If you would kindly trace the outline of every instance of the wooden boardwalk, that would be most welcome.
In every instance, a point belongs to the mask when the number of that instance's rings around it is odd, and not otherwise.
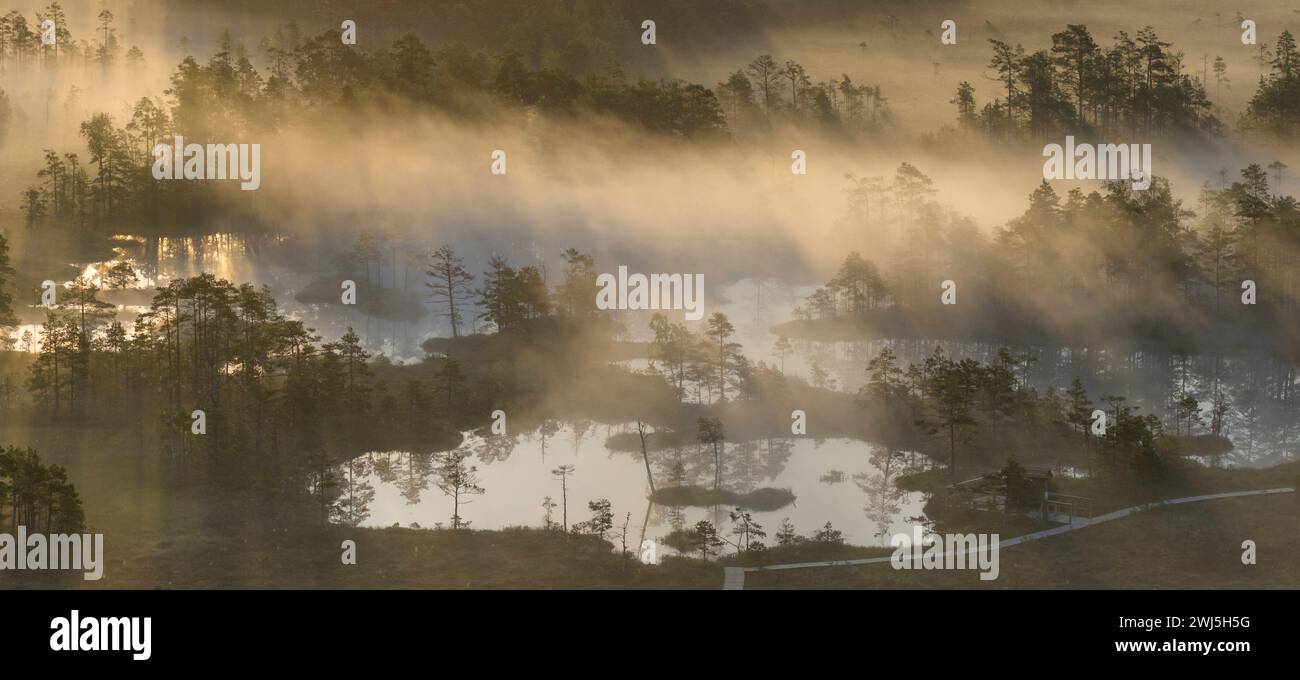
[[[1119,510],[1089,519],[1075,517],[1073,523],[999,541],[999,550],[1024,543],[1038,540],[1118,519],[1159,507],[1236,497],[1290,493],[1294,492],[1295,488],[1284,487],[1270,489],[1221,493],[1162,500]],[[891,556],[860,559],[768,565],[757,567],[728,567],[724,569],[724,590],[743,590],[745,573],[750,572],[872,564],[890,562]]]

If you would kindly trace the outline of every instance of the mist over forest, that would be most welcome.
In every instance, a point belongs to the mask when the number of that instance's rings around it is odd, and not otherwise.
[[[287,550],[310,566],[313,537],[353,529],[391,556],[419,542],[511,531],[510,550],[542,550],[560,586],[713,587],[715,565],[871,556],[898,532],[1045,526],[1053,516],[1034,494],[1074,494],[1107,511],[1171,497],[1294,485],[1300,436],[1300,182],[1300,11],[1279,3],[1012,2],[795,0],[438,0],[423,2],[0,0],[0,527],[142,527],[138,566],[115,584],[295,585],[290,577],[259,567],[237,575],[187,572],[231,535],[255,535],[253,554]],[[1149,189],[1123,178],[1047,179],[1045,147],[1150,145]],[[258,145],[256,189],[229,178],[194,181],[159,178],[159,148],[181,140],[213,155],[214,145]],[[703,277],[701,319],[678,307],[602,307],[603,277],[623,272]],[[646,539],[671,548],[672,564],[648,570],[632,555]],[[395,557],[410,584],[442,588],[444,582]],[[969,500],[973,482],[998,486],[996,509]],[[595,557],[551,534],[604,546]],[[157,536],[181,538],[160,554],[147,546]],[[310,569],[309,585],[348,584]],[[370,572],[352,583],[383,587]]]

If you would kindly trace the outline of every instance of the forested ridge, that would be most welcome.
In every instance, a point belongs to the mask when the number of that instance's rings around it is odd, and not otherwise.
[[[643,525],[664,523],[685,554],[760,553],[766,534],[751,514],[789,508],[798,494],[774,481],[783,475],[830,497],[846,479],[870,497],[864,512],[885,533],[914,491],[930,525],[973,527],[950,484],[979,477],[1004,489],[999,528],[1034,509],[1026,469],[1051,470],[1056,490],[1085,491],[1116,504],[1194,490],[1244,488],[1272,473],[1221,469],[1221,463],[1294,466],[1300,411],[1300,215],[1290,166],[1260,151],[1300,133],[1300,78],[1293,35],[1285,30],[1258,51],[1260,75],[1242,111],[1219,104],[1227,67],[1193,64],[1163,29],[1137,25],[1106,38],[1072,22],[1025,47],[991,27],[963,27],[963,49],[987,55],[984,81],[953,78],[937,61],[916,62],[940,97],[881,86],[873,59],[909,40],[892,14],[862,26],[892,32],[894,43],[835,45],[834,58],[806,47],[827,35],[756,39],[776,19],[856,16],[852,3],[828,1],[802,7],[768,2],[455,0],[356,7],[363,43],[343,44],[334,5],[267,8],[226,0],[212,5],[261,18],[155,55],[108,9],[83,33],[69,33],[60,5],[0,15],[0,77],[0,137],[7,177],[0,235],[0,438],[0,487],[0,518],[55,532],[96,525],[77,464],[114,470],[97,492],[127,478],[167,500],[131,511],[240,536],[241,524],[319,532],[330,525],[373,527],[374,483],[394,484],[408,506],[434,488],[451,500],[435,528],[516,527],[515,508],[498,516],[468,504],[516,492],[485,481],[487,467],[536,442],[540,454],[527,473],[558,485],[563,516],[548,491],[528,508],[556,536],[622,537],[619,570],[627,568],[630,512],[599,494],[570,499],[572,476],[602,469],[648,487]],[[235,183],[155,180],[153,148],[181,136],[190,143],[280,143],[297,164],[337,164],[340,184],[277,189],[273,154],[260,192],[241,192]],[[1116,180],[1070,188],[1037,178],[1038,148],[1066,137],[1180,149],[1229,149],[1234,169],[1158,168],[1147,191]],[[623,266],[673,272],[682,261],[701,264],[710,286],[698,324],[673,310],[597,309],[597,275]],[[1008,211],[985,225],[970,216],[1015,153],[1034,173]],[[548,439],[569,428],[574,458],[593,423],[605,425],[604,460],[548,464]],[[903,134],[898,111],[957,109],[955,122],[915,139]],[[106,93],[165,59],[166,87],[108,105]],[[804,540],[783,520],[776,548],[844,546],[830,522]],[[745,260],[746,240],[767,244],[765,212],[786,242],[773,267]],[[73,86],[31,94],[40,74],[58,74],[102,86],[88,109]],[[430,167],[451,168],[427,205],[406,206]],[[658,16],[665,59],[637,41],[643,16]],[[498,136],[521,171],[506,178],[487,169]],[[35,29],[46,16],[59,19],[58,49],[41,44]],[[794,149],[812,151],[811,177],[785,170]],[[573,168],[535,161],[571,141]],[[699,63],[709,40],[727,41],[726,62]],[[217,255],[202,250],[212,234],[241,244]],[[375,159],[332,154],[339,139]],[[862,470],[828,469],[844,450]],[[591,519],[569,522],[568,512],[586,500]],[[690,529],[686,507],[714,513]],[[452,154],[446,140],[481,134]],[[349,175],[350,162],[384,169]],[[820,283],[800,277],[825,265]]]
[[[957,107],[959,128],[980,131],[999,139],[1028,138],[1039,142],[1073,132],[1105,139],[1182,135],[1204,136],[1221,134],[1223,125],[1213,112],[1207,84],[1186,69],[1182,53],[1173,51],[1171,43],[1160,39],[1152,27],[1143,27],[1134,35],[1121,30],[1108,48],[1098,44],[1085,25],[1074,24],[1051,36],[1051,48],[1027,52],[1024,47],[989,38],[992,56],[987,68],[996,82],[991,99],[981,107],[976,100],[976,89],[968,80],[960,83],[952,103]],[[1295,50],[1286,31],[1279,40],[1279,49],[1288,44]],[[1286,65],[1292,57],[1284,53],[1279,62]]]
[[[1124,182],[1108,182],[1100,192],[1072,189],[1063,197],[1046,181],[1031,192],[1025,212],[987,236],[979,232],[968,219],[936,202],[934,182],[918,169],[905,163],[892,178],[853,178],[839,233],[869,254],[847,253],[837,275],[799,306],[795,315],[806,321],[857,320],[905,335],[933,332],[944,325],[954,337],[1081,346],[1101,341],[1182,352],[1264,349],[1289,355],[1298,336],[1293,320],[1300,294],[1295,285],[1300,258],[1300,217],[1293,196],[1275,194],[1269,183],[1287,170],[1283,164],[1244,167],[1238,176],[1204,184],[1195,207],[1175,198],[1169,181],[1157,176],[1151,190],[1134,191]],[[942,280],[956,282],[959,302],[946,310],[940,296]],[[1247,288],[1257,293],[1244,303]]]

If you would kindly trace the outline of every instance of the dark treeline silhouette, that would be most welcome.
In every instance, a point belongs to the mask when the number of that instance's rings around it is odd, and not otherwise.
[[[346,8],[345,17],[355,20],[366,39],[391,39],[409,31],[426,40],[462,43],[474,49],[519,53],[529,66],[556,69],[582,77],[627,66],[651,68],[662,66],[661,51],[670,50],[676,56],[715,48],[719,43],[757,34],[774,13],[765,0],[719,0],[703,3],[674,0],[619,0],[612,2],[573,2],[569,0],[435,0],[415,3],[359,4]],[[256,9],[266,23],[295,22],[316,29],[323,26],[338,27],[342,15],[335,12],[323,13],[319,3],[308,0],[285,0]],[[180,0],[169,0],[177,11],[193,15],[200,21],[219,22],[232,15],[246,14],[251,9],[241,0],[219,0],[195,4]],[[657,20],[661,37],[655,50],[641,45],[642,22],[649,17]]]
[[[1027,139],[1037,141],[1073,132],[1103,139],[1137,135],[1218,134],[1223,124],[1214,116],[1204,83],[1184,70],[1181,53],[1171,51],[1171,44],[1159,39],[1152,27],[1143,27],[1134,37],[1121,30],[1110,48],[1099,46],[1085,26],[1074,24],[1051,36],[1051,47],[1027,54],[1023,47],[990,38],[993,53],[989,66],[995,95],[981,107],[977,102],[975,86],[966,81],[961,82],[952,103],[958,108],[958,122],[961,129],[980,130],[998,139]]]
[[[1199,211],[1192,211],[1174,198],[1167,180],[1157,177],[1148,191],[1134,191],[1127,182],[1107,182],[1101,191],[1071,190],[1064,198],[1046,181],[1031,193],[1027,211],[986,237],[967,219],[944,209],[931,199],[935,189],[929,178],[905,163],[889,183],[877,178],[853,178],[847,215],[837,233],[847,242],[871,249],[871,260],[850,252],[836,276],[795,310],[798,318],[829,328],[857,321],[894,336],[925,336],[1084,346],[1103,342],[1184,352],[1264,349],[1293,361],[1300,328],[1295,321],[1300,295],[1300,216],[1294,197],[1272,194],[1267,171],[1255,164],[1242,170],[1240,180],[1202,187]],[[955,305],[942,305],[943,281],[955,283]]]
[[[6,340],[0,340],[0,350],[8,349],[5,345],[8,335],[5,328],[17,325],[17,318],[14,313],[13,306],[13,294],[9,285],[16,273],[11,263],[8,240],[3,233],[0,233],[0,333],[4,334]]]
[[[90,38],[75,38],[69,28],[65,12],[61,4],[56,1],[35,12],[32,19],[14,9],[0,16],[0,71],[40,68],[47,69],[59,66],[106,67],[122,57],[122,43],[114,25],[115,16],[109,9],[103,9],[97,14],[95,27]],[[144,58],[139,48],[133,45],[124,54],[128,67],[137,67]],[[54,23],[54,41],[49,45],[41,39],[42,25],[47,19]]]
[[[84,515],[79,495],[67,477],[67,471],[59,465],[44,465],[35,451],[9,446],[0,449],[0,526],[5,526],[4,517],[8,515],[8,527],[11,531],[24,525],[29,533],[67,533],[78,532],[84,528]]]
[[[779,62],[770,55],[764,54],[756,58],[748,65],[731,73],[728,78],[716,86],[715,92],[732,130],[739,135],[760,135],[777,121],[804,124],[812,123],[827,129],[856,130],[876,130],[890,121],[888,103],[878,85],[855,84],[847,74],[815,83],[804,67],[793,59]]]
[[[128,327],[116,319],[118,309],[100,300],[101,282],[79,277],[61,292],[56,305],[48,309],[39,333],[21,341],[37,353],[16,364],[27,369],[27,399],[4,398],[4,418],[51,427],[115,427],[134,422],[133,431],[160,446],[181,480],[219,482],[226,489],[262,489],[266,504],[314,499],[323,521],[332,518],[355,524],[366,517],[367,490],[360,485],[368,464],[359,457],[373,451],[450,449],[461,444],[460,432],[484,425],[495,408],[507,408],[518,427],[531,423],[530,409],[555,408],[612,412],[611,419],[625,418],[636,409],[631,403],[610,403],[593,386],[647,396],[650,402],[672,403],[669,389],[606,365],[622,326],[595,309],[593,258],[570,248],[564,255],[569,265],[560,284],[549,289],[531,266],[516,270],[498,257],[476,290],[453,249],[444,246],[428,256],[426,278],[432,303],[445,305],[457,329],[452,337],[426,341],[427,358],[403,367],[369,353],[351,327],[338,341],[325,342],[310,328],[281,312],[268,288],[234,284],[207,274],[173,281],[156,291],[148,308]],[[442,475],[466,482],[450,486],[459,493],[474,489],[472,475]],[[453,266],[453,285],[448,289],[438,263]],[[460,467],[460,455],[438,465],[445,471]],[[465,323],[471,315],[477,319],[475,337]]]
[[[83,229],[129,225],[157,228],[180,222],[220,222],[239,201],[222,200],[239,188],[192,182],[166,182],[153,179],[153,147],[180,134],[190,143],[226,144],[274,134],[305,121],[331,120],[364,109],[368,111],[408,111],[412,105],[467,118],[483,117],[485,96],[507,111],[528,109],[559,115],[587,112],[610,115],[656,133],[694,139],[726,135],[726,122],[715,96],[708,88],[678,80],[631,80],[620,75],[592,75],[581,80],[553,68],[530,69],[516,52],[491,56],[454,44],[432,50],[411,34],[369,53],[341,43],[338,30],[305,39],[292,30],[279,30],[265,47],[265,75],[242,47],[226,34],[216,52],[204,62],[187,56],[173,73],[165,102],[143,97],[134,104],[130,119],[122,122],[105,113],[94,114],[79,127],[88,154],[84,161],[77,153],[46,149],[38,183],[21,192],[22,206],[29,230],[50,221]]]
[[[432,359],[413,367],[396,367],[385,361],[374,361],[351,329],[339,341],[322,343],[311,329],[279,312],[269,291],[246,284],[237,286],[207,274],[175,281],[157,292],[148,310],[138,316],[129,329],[114,319],[115,309],[96,300],[97,287],[86,282],[75,283],[56,308],[49,310],[40,334],[41,346],[27,381],[31,404],[9,416],[77,428],[134,422],[138,431],[155,432],[168,458],[184,476],[266,488],[268,501],[298,498],[310,487],[322,495],[339,492],[336,465],[368,450],[392,448],[448,448],[459,443],[459,430],[482,422],[492,390],[467,375],[453,359]],[[203,432],[195,433],[194,411],[202,411]]]
[[[1262,130],[1284,138],[1293,139],[1300,131],[1300,55],[1297,51],[1295,40],[1290,31],[1284,30],[1278,38],[1270,63],[1271,69],[1267,75],[1261,75],[1258,89],[1241,120],[1242,128]]]
[[[670,384],[681,401],[704,404],[734,400],[765,401],[780,404],[788,400],[789,392],[785,375],[774,366],[769,366],[763,361],[753,362],[743,354],[741,345],[730,340],[737,332],[725,314],[716,311],[707,321],[702,333],[697,334],[684,324],[673,323],[661,314],[654,314],[650,323],[654,336],[650,346],[651,371],[660,375]]]
[[[1066,390],[1040,392],[1021,378],[1028,357],[1000,347],[991,363],[952,358],[937,348],[923,360],[904,366],[892,349],[885,348],[867,363],[868,382],[858,391],[874,430],[881,433],[891,449],[920,450],[947,464],[949,478],[972,476],[958,473],[964,468],[983,473],[1003,466],[1009,456],[1026,463],[1047,466],[1072,465],[1096,478],[1112,477],[1140,484],[1157,478],[1184,452],[1177,432],[1167,434],[1159,417],[1140,414],[1120,396],[1108,396],[1095,405],[1077,378]],[[1099,408],[1107,412],[1105,434],[1092,435],[1093,411]]]
[[[1105,394],[1125,394],[1181,435],[1231,436],[1245,462],[1288,457],[1294,449],[1299,325],[1295,322],[1300,294],[1295,282],[1300,270],[1300,223],[1293,198],[1272,193],[1269,173],[1255,164],[1244,169],[1239,180],[1203,187],[1197,212],[1172,197],[1168,183],[1159,177],[1147,192],[1135,192],[1125,183],[1109,183],[1099,192],[1072,191],[1063,198],[1046,182],[1033,191],[1027,211],[985,237],[966,219],[942,208],[930,198],[935,188],[919,170],[905,164],[891,181],[853,179],[848,213],[836,238],[873,254],[870,259],[850,251],[835,275],[795,309],[796,321],[778,326],[775,331],[791,338],[858,343],[887,338],[900,344],[900,353],[919,362],[938,339],[949,342],[955,353],[988,361],[997,345],[1009,345],[1036,363],[1023,369],[1040,389],[1063,386],[1075,378]],[[833,386],[834,363],[814,352],[810,376],[814,385]],[[944,281],[953,283],[953,305],[943,304]],[[1187,452],[1222,454],[1219,446],[1195,446]]]

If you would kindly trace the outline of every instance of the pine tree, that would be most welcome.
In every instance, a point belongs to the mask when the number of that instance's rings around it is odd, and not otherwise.
[[[713,489],[719,490],[722,476],[721,447],[725,441],[725,431],[719,418],[711,418],[699,417],[697,424],[697,440],[702,444],[712,446],[715,462],[715,475]]]
[[[958,112],[958,124],[963,129],[973,129],[977,127],[979,121],[976,109],[975,92],[974,87],[967,81],[962,81],[959,85],[956,95],[949,103],[956,105]]]
[[[460,308],[467,304],[471,294],[469,286],[474,277],[464,268],[461,260],[450,246],[441,246],[430,255],[429,269],[425,271],[427,278],[426,284],[436,304],[445,305],[444,315],[450,320],[453,338],[460,336],[459,328],[462,318]]]
[[[453,500],[452,528],[457,529],[468,525],[459,512],[462,505],[470,503],[464,496],[484,494],[485,490],[478,483],[477,467],[465,464],[465,455],[457,450],[436,454],[437,468],[437,487]]]
[[[717,531],[713,524],[706,520],[702,520],[694,526],[693,536],[695,544],[700,553],[701,559],[706,560],[717,551],[717,549],[725,544],[718,535]]]
[[[732,363],[731,358],[735,354],[737,347],[734,343],[728,343],[727,340],[735,333],[735,329],[726,316],[720,312],[715,312],[708,321],[705,335],[716,342],[717,352],[716,370],[719,393],[719,401],[726,402],[726,378],[728,369]]]
[[[586,533],[604,539],[606,534],[613,526],[613,517],[610,500],[604,498],[588,502],[588,507],[592,514],[591,519],[577,524],[573,527],[573,531],[579,533]]]

